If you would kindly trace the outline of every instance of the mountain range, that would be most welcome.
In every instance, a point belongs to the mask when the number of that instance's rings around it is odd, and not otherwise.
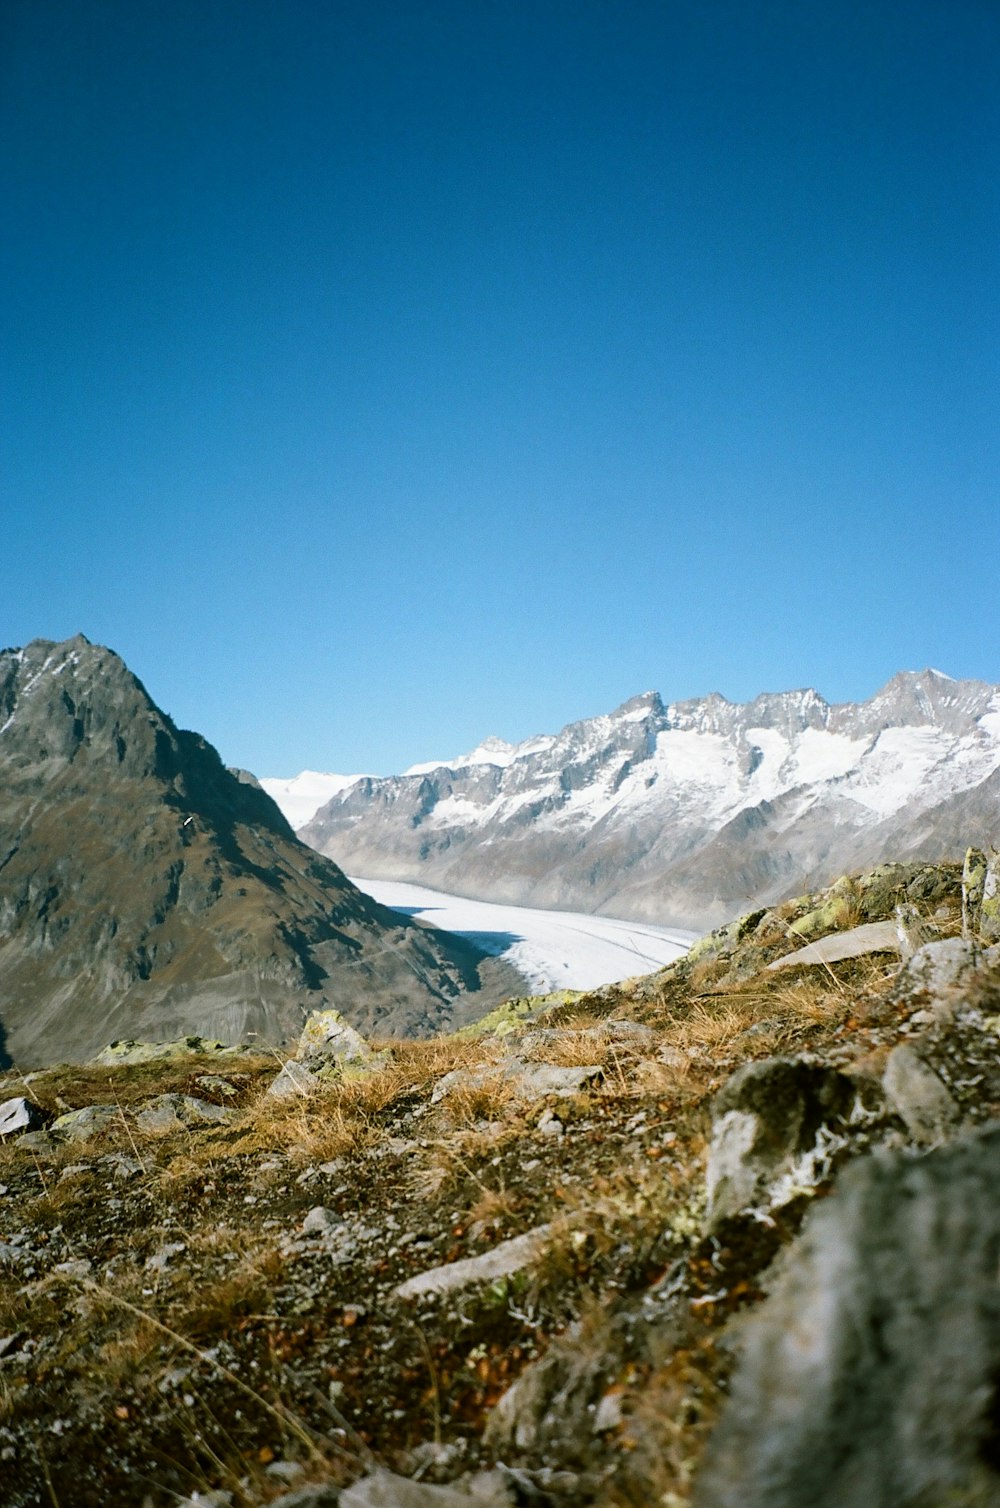
[[[665,705],[656,691],[637,696],[613,711],[513,745],[492,736],[464,757],[418,764],[397,777],[308,777],[308,789],[329,797],[299,829],[300,837],[354,875],[416,882],[479,899],[581,910],[704,930],[740,910],[769,903],[890,857],[935,859],[1000,840],[1000,687],[930,671],[899,673],[867,702],[830,705],[814,689],[763,695],[743,705],[717,695]],[[306,796],[304,776],[285,789]]]
[[[308,1011],[334,1005],[355,1024],[371,1032],[433,1032],[466,1020],[523,984],[515,971],[489,959],[475,946],[388,910],[357,890],[334,863],[303,844],[252,775],[228,769],[201,735],[179,730],[117,655],[80,636],[60,644],[38,639],[24,648],[0,650],[0,1058],[31,1064],[80,1059],[118,1037],[169,1039],[190,1034],[278,1043],[298,1036]]]

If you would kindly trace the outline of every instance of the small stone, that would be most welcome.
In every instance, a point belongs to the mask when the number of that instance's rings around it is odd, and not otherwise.
[[[53,1272],[69,1278],[80,1279],[89,1276],[92,1270],[92,1263],[87,1259],[79,1258],[65,1261],[54,1266]]]
[[[325,1235],[340,1228],[344,1222],[332,1211],[320,1205],[310,1210],[302,1222],[302,1233],[308,1235]]]
[[[197,1085],[207,1092],[217,1094],[227,1099],[238,1097],[239,1091],[231,1082],[219,1076],[213,1075],[201,1075],[196,1080]]]
[[[24,1097],[15,1097],[0,1104],[0,1138],[41,1129],[44,1125],[46,1117],[41,1107]]]
[[[271,1501],[270,1508],[337,1508],[338,1503],[342,1502],[339,1489],[330,1485],[321,1484],[298,1489]]]
[[[528,1063],[517,1057],[508,1057],[496,1063],[474,1068],[453,1070],[437,1081],[430,1097],[434,1105],[456,1090],[479,1088],[498,1078],[506,1082],[517,1097],[525,1099],[540,1099],[552,1094],[565,1098],[578,1093],[603,1076],[601,1065],[566,1066],[543,1063]]]
[[[416,1482],[380,1468],[341,1492],[339,1508],[509,1508],[514,1498],[507,1492],[502,1472],[477,1473],[466,1489],[455,1486],[438,1486],[423,1482]]]
[[[543,1135],[555,1138],[561,1138],[565,1133],[565,1128],[562,1122],[554,1115],[550,1109],[546,1109],[537,1123],[537,1129]]]
[[[483,1255],[446,1264],[430,1269],[400,1284],[393,1292],[395,1297],[409,1299],[432,1294],[439,1294],[508,1276],[528,1266],[539,1254],[548,1238],[550,1227],[546,1224],[517,1237],[501,1242]]]
[[[303,1475],[305,1469],[302,1464],[296,1461],[277,1460],[268,1464],[265,1468],[265,1475],[274,1479],[290,1482],[294,1482]]]
[[[611,1390],[601,1398],[595,1413],[593,1427],[595,1433],[601,1433],[619,1428],[623,1419],[621,1391]]]
[[[149,1272],[161,1272],[165,1270],[172,1258],[185,1252],[187,1247],[185,1242],[169,1242],[148,1258],[145,1264],[145,1270]]]

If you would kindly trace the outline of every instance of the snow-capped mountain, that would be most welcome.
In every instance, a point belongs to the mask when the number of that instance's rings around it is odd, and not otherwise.
[[[419,764],[402,776],[358,779],[336,792],[299,831],[301,837],[353,874],[420,883],[481,899],[585,910],[703,929],[742,908],[828,881],[842,871],[890,857],[940,857],[972,843],[1000,842],[1000,687],[930,671],[899,673],[867,703],[831,705],[813,690],[762,695],[749,704],[733,704],[718,694],[666,706],[655,691],[633,698],[614,711],[514,745],[493,738],[447,764]]]

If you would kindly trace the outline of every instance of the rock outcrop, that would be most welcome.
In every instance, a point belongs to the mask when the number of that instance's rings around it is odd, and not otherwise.
[[[913,1160],[900,1154],[870,1157],[845,1172],[834,1195],[815,1212],[783,1266],[766,1303],[746,1325],[730,1402],[712,1444],[696,1501],[704,1508],[905,1508],[944,1502],[991,1504],[1000,1501],[997,1394],[1000,1371],[1000,1131],[993,1129]]]

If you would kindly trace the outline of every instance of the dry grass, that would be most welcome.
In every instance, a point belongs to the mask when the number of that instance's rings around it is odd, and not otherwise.
[[[413,1092],[426,1092],[435,1081],[455,1069],[477,1067],[504,1054],[508,1046],[498,1039],[483,1038],[440,1037],[425,1040],[407,1039],[379,1042],[375,1046],[391,1049],[395,1067],[402,1081]]]
[[[457,1129],[472,1129],[483,1123],[503,1121],[515,1110],[518,1102],[514,1084],[502,1072],[486,1070],[471,1076],[468,1082],[456,1084],[441,1102],[440,1110],[445,1119]]]
[[[410,1189],[415,1198],[433,1200],[465,1190],[471,1190],[469,1197],[493,1194],[496,1177],[493,1171],[494,1162],[513,1141],[519,1139],[521,1129],[513,1124],[501,1125],[492,1122],[487,1128],[463,1130],[430,1140],[422,1140],[419,1152],[410,1165],[408,1179]]]

